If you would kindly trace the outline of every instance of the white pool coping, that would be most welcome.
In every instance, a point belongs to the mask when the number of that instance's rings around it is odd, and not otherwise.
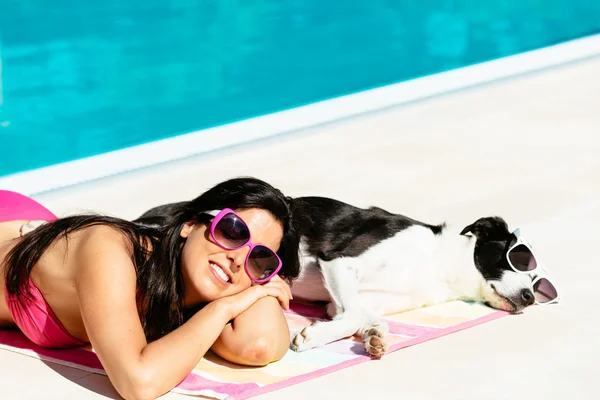
[[[296,131],[371,112],[409,103],[479,85],[590,58],[600,54],[600,34],[599,34],[511,56],[348,95],[233,123],[193,132],[174,137],[55,165],[0,177],[0,188],[32,195],[125,172],[139,169],[250,142]]]

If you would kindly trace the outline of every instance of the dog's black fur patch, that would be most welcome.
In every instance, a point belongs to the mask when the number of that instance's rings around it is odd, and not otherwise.
[[[464,228],[461,235],[473,234],[477,239],[474,251],[474,261],[476,266],[486,280],[499,280],[505,270],[512,270],[507,260],[506,255],[510,247],[511,242],[515,237],[508,229],[507,223],[501,217],[491,217],[481,218]]]
[[[296,212],[301,224],[299,232],[308,244],[308,252],[325,261],[329,261],[341,257],[357,257],[374,245],[393,236],[399,232],[414,225],[419,225],[429,228],[435,234],[440,234],[445,226],[441,225],[430,225],[399,214],[393,214],[380,208],[374,207],[366,209],[359,208],[334,199],[319,197],[301,197],[295,199]]]

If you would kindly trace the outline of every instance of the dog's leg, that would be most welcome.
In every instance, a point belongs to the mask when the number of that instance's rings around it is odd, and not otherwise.
[[[372,317],[360,304],[358,286],[358,278],[353,263],[355,259],[339,258],[328,262],[319,260],[326,287],[330,293],[333,301],[328,308],[330,315],[334,309],[338,312],[331,321],[319,321],[305,328],[292,339],[291,348],[296,351],[302,351],[321,346],[326,344],[355,334],[362,330],[367,331],[366,327],[373,327],[378,323],[376,318]],[[367,351],[371,354],[378,356],[386,347],[384,341],[387,334],[380,334],[379,341],[369,335],[368,342],[372,344]],[[372,348],[376,350],[369,351]]]
[[[322,346],[340,339],[354,335],[357,331],[360,324],[360,320],[354,318],[350,315],[341,315],[330,321],[318,321],[306,327],[292,339],[291,346],[292,350],[297,351],[303,351]]]
[[[354,260],[346,258],[339,258],[331,261],[318,260],[323,277],[325,286],[331,295],[332,303],[328,307],[329,314],[333,317],[333,321],[318,321],[306,327],[292,339],[291,348],[296,351],[302,351],[321,346],[326,344],[355,334],[361,326],[362,315],[358,298],[358,284],[355,270],[352,265]],[[339,313],[334,316],[330,314],[336,309]]]

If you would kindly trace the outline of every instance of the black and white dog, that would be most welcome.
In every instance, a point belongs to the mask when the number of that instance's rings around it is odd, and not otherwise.
[[[295,299],[329,302],[327,310],[332,319],[315,323],[305,328],[292,339],[291,348],[299,352],[357,334],[362,336],[365,349],[372,357],[380,357],[387,351],[388,326],[378,317],[453,300],[467,300],[483,302],[492,307],[516,313],[535,302],[531,277],[514,272],[508,264],[506,254],[514,237],[504,220],[498,217],[481,218],[462,229],[454,229],[445,225],[431,225],[375,207],[363,209],[329,198],[315,197],[294,198],[301,237],[300,255],[301,269],[299,277],[293,282],[292,291]],[[135,222],[156,226],[177,207],[177,203],[157,207],[145,213]]]
[[[294,200],[301,220],[301,274],[292,287],[293,298],[329,302],[328,313],[333,319],[308,326],[292,339],[291,348],[300,351],[316,347],[355,334],[361,334],[366,351],[372,356],[379,357],[386,352],[387,326],[378,317],[453,300],[469,300],[483,302],[493,307],[515,313],[535,302],[531,277],[514,272],[507,262],[506,254],[514,238],[505,221],[498,217],[481,218],[459,231],[445,225],[431,225],[375,207],[363,209],[329,198],[305,197]]]

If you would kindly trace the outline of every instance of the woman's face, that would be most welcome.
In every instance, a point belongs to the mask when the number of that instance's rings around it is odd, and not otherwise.
[[[235,250],[226,250],[215,243],[210,234],[210,224],[197,224],[190,222],[185,224],[181,232],[181,237],[186,238],[181,257],[181,265],[185,288],[184,305],[189,306],[210,302],[220,298],[238,293],[250,287],[252,282],[245,269],[245,263],[250,247],[246,246]],[[269,211],[253,208],[242,210],[235,210],[249,228],[251,235],[251,239],[254,244],[261,244],[270,248],[274,251],[278,251],[283,235],[283,225]]]

